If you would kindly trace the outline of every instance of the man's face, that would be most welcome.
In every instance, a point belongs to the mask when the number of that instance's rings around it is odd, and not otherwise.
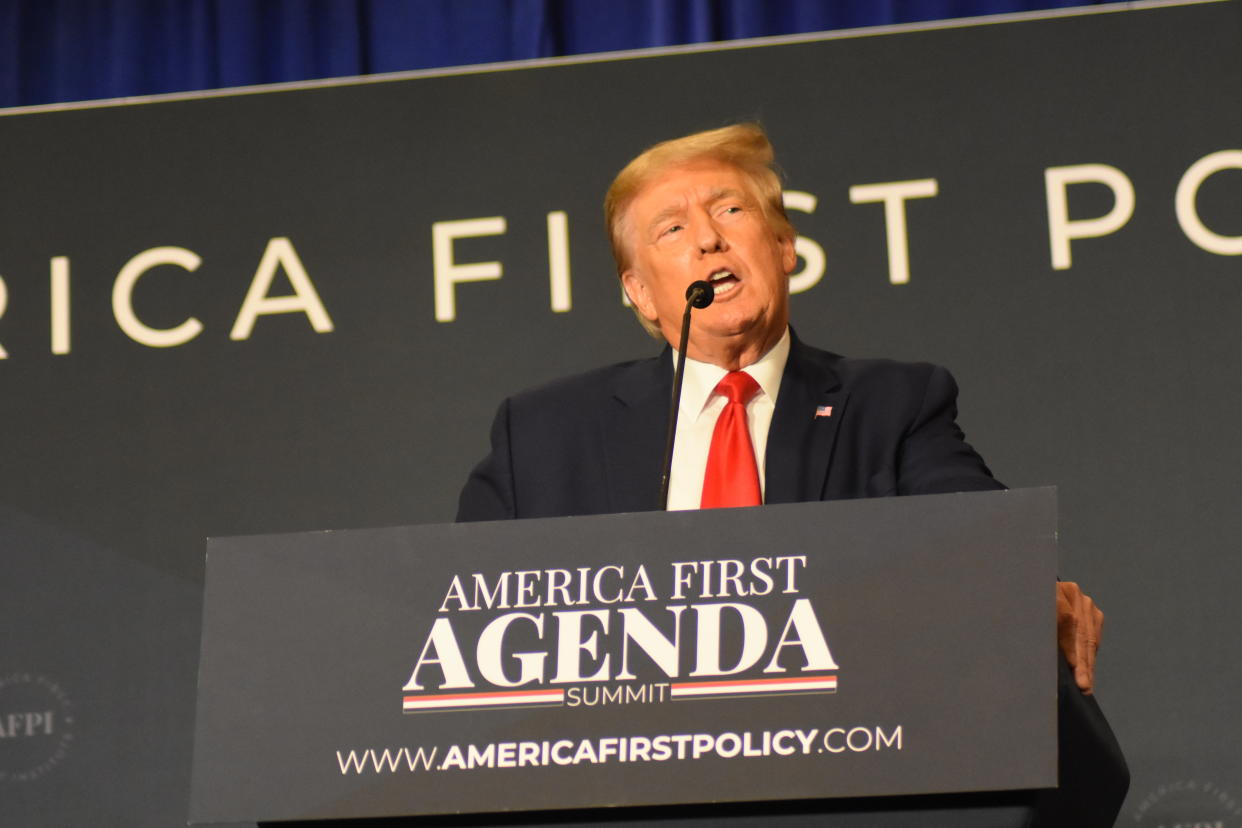
[[[797,263],[791,238],[779,238],[766,220],[750,179],[735,166],[715,161],[703,161],[666,170],[642,188],[629,205],[623,220],[631,265],[621,276],[631,300],[645,318],[657,324],[670,344],[677,345],[687,286],[696,279],[712,282],[716,295],[711,307],[695,311],[688,355],[711,362],[717,352],[752,352],[755,360],[781,337],[788,321],[788,275]]]

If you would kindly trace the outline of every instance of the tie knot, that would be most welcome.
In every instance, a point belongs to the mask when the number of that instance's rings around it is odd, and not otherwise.
[[[725,375],[715,388],[716,392],[725,396],[730,403],[738,403],[745,405],[760,389],[759,384],[747,373],[743,371],[734,371]]]

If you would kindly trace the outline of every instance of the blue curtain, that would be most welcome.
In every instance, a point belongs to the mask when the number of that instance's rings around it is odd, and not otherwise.
[[[648,47],[1080,5],[1085,0],[0,0],[0,107],[191,90]]]

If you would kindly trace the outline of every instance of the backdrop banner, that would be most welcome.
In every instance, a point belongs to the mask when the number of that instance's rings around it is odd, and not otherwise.
[[[766,125],[787,175],[789,212],[800,233],[791,315],[802,340],[843,354],[929,360],[949,366],[962,387],[960,422],[998,477],[1011,487],[1059,486],[1061,577],[1082,582],[1108,615],[1096,691],[1130,760],[1134,783],[1122,819],[1141,827],[1242,817],[1242,721],[1237,714],[1241,510],[1238,505],[1242,263],[1242,2],[1210,2],[1107,10],[559,61],[0,115],[0,421],[5,425],[0,527],[7,588],[0,614],[0,823],[177,826],[186,821],[206,537],[449,522],[466,473],[487,450],[488,423],[504,395],[570,373],[656,352],[624,306],[601,226],[600,200],[613,174],[638,151],[661,139],[750,118]]]

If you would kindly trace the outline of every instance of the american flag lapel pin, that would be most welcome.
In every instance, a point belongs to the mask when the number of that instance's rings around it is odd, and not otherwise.
[[[816,407],[814,418],[829,417],[832,415],[833,407],[829,405],[821,405]]]

